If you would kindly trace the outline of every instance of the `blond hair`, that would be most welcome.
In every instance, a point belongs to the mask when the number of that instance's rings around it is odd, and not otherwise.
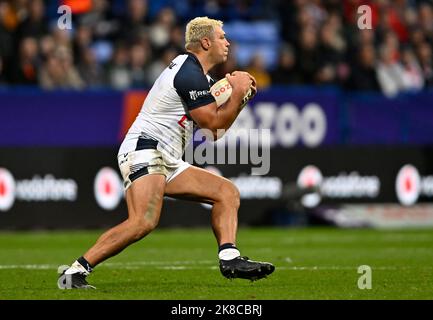
[[[223,22],[219,20],[211,19],[207,17],[197,17],[192,20],[188,23],[186,27],[185,38],[185,43],[186,41],[185,47],[187,50],[195,47],[199,44],[200,40],[206,37],[213,39],[214,33],[216,27],[223,27]]]

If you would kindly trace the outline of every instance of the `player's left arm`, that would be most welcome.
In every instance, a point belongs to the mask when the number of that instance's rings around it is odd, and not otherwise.
[[[242,109],[242,101],[251,85],[252,81],[247,75],[238,73],[234,75],[227,74],[226,77],[232,87],[232,93],[228,100],[224,104],[217,108],[216,102],[190,110],[190,114],[194,121],[198,124],[200,128],[204,128],[210,130],[214,139],[215,140],[221,137],[232,124],[235,120]]]
[[[243,99],[253,82],[247,74],[240,72],[234,75],[227,74],[226,77],[232,87],[232,93],[229,99],[222,106],[218,107],[214,98],[209,91],[209,84],[206,77],[201,70],[193,69],[188,72],[181,72],[174,78],[174,86],[177,92],[180,96],[185,104],[190,117],[194,120],[200,128],[211,130],[214,140],[218,139],[224,131],[228,129],[234,121],[242,109],[241,106]]]

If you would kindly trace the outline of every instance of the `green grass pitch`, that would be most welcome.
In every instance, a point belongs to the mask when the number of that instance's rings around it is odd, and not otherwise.
[[[57,290],[57,266],[70,263],[85,252],[94,242],[102,231],[46,232],[0,232],[0,300],[66,299],[163,300],[236,300],[363,299],[433,299],[433,229],[409,230],[391,230],[383,231],[364,229],[306,228],[240,228],[237,244],[242,254],[256,260],[269,261],[275,264],[277,270],[268,278],[254,282],[240,279],[229,280],[222,277],[218,269],[217,248],[211,229],[158,229],[142,240],[132,245],[116,256],[99,265],[88,279],[91,284],[96,286],[98,290]],[[371,266],[372,288],[362,290],[358,288],[358,278],[364,275],[357,272],[360,265]]]

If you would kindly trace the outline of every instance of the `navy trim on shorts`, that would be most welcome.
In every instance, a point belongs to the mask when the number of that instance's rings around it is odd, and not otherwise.
[[[154,149],[155,150],[157,149],[158,141],[150,138],[147,138],[139,137],[137,141],[136,147],[135,151],[150,149]],[[128,178],[131,182],[131,183],[135,180],[145,175],[149,174],[148,167],[144,167],[130,174]],[[140,164],[135,165],[139,167]]]
[[[143,167],[143,168],[129,175],[129,180],[130,180],[132,184],[132,182],[140,177],[141,177],[148,174],[149,173],[147,167]]]
[[[136,151],[140,150],[149,149],[157,149],[158,141],[156,140],[145,138],[138,138],[137,144],[136,147]]]

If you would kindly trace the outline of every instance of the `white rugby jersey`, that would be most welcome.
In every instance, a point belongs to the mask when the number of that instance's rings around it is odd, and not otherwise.
[[[119,155],[136,150],[137,141],[140,136],[154,139],[158,141],[158,150],[170,155],[176,159],[181,158],[187,145],[191,139],[193,132],[194,123],[189,115],[190,110],[206,105],[215,101],[209,90],[214,81],[209,75],[205,75],[199,61],[195,55],[190,53],[177,56],[165,70],[161,74],[157,79],[148,94],[136,119],[130,128],[119,150]]]

